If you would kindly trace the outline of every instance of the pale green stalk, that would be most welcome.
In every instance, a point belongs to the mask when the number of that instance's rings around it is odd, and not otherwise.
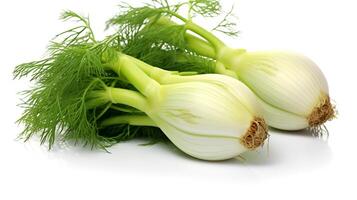
[[[157,127],[157,126],[153,120],[147,116],[145,115],[121,115],[123,116],[119,116],[108,118],[102,121],[100,125],[103,126],[109,126],[121,124],[127,124],[135,126],[148,126]]]

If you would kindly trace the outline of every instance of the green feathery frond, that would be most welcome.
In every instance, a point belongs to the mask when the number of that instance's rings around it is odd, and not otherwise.
[[[84,145],[88,144],[92,147],[104,147],[106,142],[97,137],[94,111],[89,111],[86,107],[86,94],[90,91],[97,88],[101,82],[96,77],[104,76],[105,73],[100,62],[100,58],[90,51],[82,46],[74,46],[68,47],[61,53],[57,52],[55,57],[53,57],[49,63],[46,63],[46,67],[39,65],[37,67],[42,69],[40,71],[36,70],[36,66],[33,66],[29,63],[17,66],[17,71],[21,71],[25,68],[35,69],[36,82],[34,88],[25,92],[26,96],[25,101],[22,105],[25,110],[19,122],[26,125],[22,135],[27,140],[34,134],[39,134],[41,139],[41,143],[48,142],[50,149],[57,135],[62,139],[67,140],[73,140],[77,142],[83,142]],[[107,102],[98,102],[99,106]]]
[[[239,20],[238,19],[233,13],[234,9],[234,6],[232,6],[230,10],[226,13],[222,20],[211,30],[214,31],[220,32],[232,37],[237,37],[239,33],[240,32],[236,30],[237,23],[235,22]]]
[[[107,28],[114,25],[118,25],[119,26],[121,31],[127,29],[130,25],[130,29],[137,30],[143,27],[150,19],[155,18],[161,16],[162,12],[163,11],[159,8],[155,8],[148,5],[146,6],[136,8],[131,6],[128,4],[123,3],[119,6],[120,8],[120,13],[114,17],[107,21]]]
[[[26,76],[31,76],[33,81],[36,81],[33,88],[24,92],[25,96],[24,102],[20,105],[24,107],[24,112],[18,122],[24,124],[24,130],[21,135],[27,140],[35,134],[39,135],[42,143],[48,142],[51,149],[56,137],[65,140],[71,140],[95,147],[103,148],[113,142],[97,135],[96,119],[96,115],[98,111],[106,102],[98,98],[98,109],[94,110],[87,109],[86,102],[86,96],[89,91],[97,89],[106,84],[99,78],[107,76],[101,59],[103,54],[110,55],[110,49],[106,48],[102,45],[98,45],[94,44],[94,35],[87,20],[79,16],[72,12],[68,11],[61,16],[66,20],[74,18],[80,20],[83,24],[74,29],[73,28],[60,34],[63,38],[62,41],[53,41],[49,48],[49,53],[48,57],[42,60],[22,64],[16,67],[14,71],[14,78],[20,78]],[[73,31],[78,29],[78,27],[81,27],[80,31]],[[59,34],[55,39],[59,39]]]
[[[169,0],[151,0],[151,3],[148,3],[141,7],[134,7],[129,4],[125,3],[119,4],[120,10],[119,14],[107,21],[107,27],[115,26],[121,31],[128,28],[138,30],[150,22],[154,21],[162,16],[165,16],[170,18],[173,17],[177,18],[184,22],[191,19],[197,15],[205,17],[216,17],[223,16],[223,19],[211,30],[221,32],[230,36],[237,36],[236,25],[237,17],[233,13],[234,5],[227,13],[223,8],[218,0],[188,0],[177,3],[170,3]],[[180,15],[181,9],[185,7],[185,6],[189,9],[188,16],[184,17],[185,16]]]
[[[190,8],[193,13],[196,14],[206,17],[215,17],[221,14],[221,6],[218,0],[189,0]]]
[[[78,25],[65,31],[61,33],[56,35],[55,39],[62,39],[61,42],[62,45],[68,46],[72,44],[77,44],[81,42],[96,42],[95,36],[93,31],[90,25],[90,22],[89,17],[83,17],[72,11],[65,11],[61,14],[60,18],[64,21],[68,21],[71,20],[76,21]]]
[[[48,142],[50,149],[56,140],[71,141],[95,148],[105,148],[121,141],[138,137],[165,138],[164,134],[157,128],[143,129],[125,124],[106,128],[98,127],[98,122],[112,113],[119,114],[130,112],[141,113],[139,111],[127,106],[113,104],[106,99],[89,95],[93,91],[102,90],[109,86],[135,90],[135,88],[124,79],[113,72],[105,70],[105,64],[118,59],[118,51],[122,51],[122,44],[120,35],[113,35],[101,41],[96,41],[88,19],[80,16],[73,12],[67,10],[61,17],[65,20],[73,19],[81,23],[79,25],[61,33],[52,40],[48,50],[48,55],[45,59],[22,64],[17,66],[14,71],[14,78],[21,78],[29,75],[34,83],[33,88],[24,92],[24,101],[21,105],[24,109],[23,116],[17,121],[24,125],[24,131],[19,136],[27,140],[34,135],[39,135],[42,144]],[[127,110],[118,112],[118,109]]]

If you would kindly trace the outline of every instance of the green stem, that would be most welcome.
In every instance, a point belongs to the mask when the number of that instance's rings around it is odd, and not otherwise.
[[[197,76],[181,76],[179,75],[175,72],[165,70],[155,67],[152,66],[140,60],[136,60],[137,66],[143,71],[150,77],[156,81],[161,84],[168,84],[172,83],[181,82],[192,81],[197,80]],[[216,64],[215,73],[220,74],[226,75],[234,78],[238,78],[237,74],[233,71],[229,69],[226,69],[224,64],[223,64],[216,60]],[[194,77],[193,79],[191,78]]]
[[[221,49],[226,47],[226,45],[218,38],[213,34],[202,27],[196,24],[191,21],[187,21],[185,26],[186,26],[187,29],[199,35],[208,41],[214,48],[216,52],[216,56],[218,53]]]
[[[216,59],[216,54],[215,50],[210,44],[203,40],[191,34],[187,33],[185,33],[185,39],[187,47],[188,48],[194,51],[200,55],[214,59],[215,57]]]
[[[188,48],[189,48],[195,51],[201,55],[206,56],[212,58],[216,58],[217,53],[221,48],[225,47],[224,43],[211,33],[196,24],[193,23],[193,22],[186,19],[176,13],[174,13],[170,12],[169,14],[174,16],[184,22],[187,29],[192,31],[206,39],[207,41],[201,39],[186,32],[185,34],[185,38],[187,43]],[[169,18],[167,17],[161,17],[155,21],[155,24],[157,24],[161,26],[176,26],[178,25]]]
[[[161,84],[168,84],[184,82],[191,81],[197,81],[198,79],[197,78],[199,77],[192,75],[186,76],[182,76],[175,72],[164,70],[160,68],[154,67],[140,60],[136,60],[137,66],[143,71],[150,77],[156,81]],[[228,75],[236,78],[235,72],[225,69],[224,66],[222,70],[221,68],[217,73]]]
[[[166,84],[170,84],[181,83],[199,81],[209,81],[213,80],[209,77],[204,75],[195,75],[183,76],[175,74],[171,74],[163,78],[158,79],[157,81],[161,84],[165,85]],[[229,70],[225,70],[224,73],[225,75],[237,78],[237,77],[233,71]],[[153,77],[154,79],[156,78],[154,77]]]
[[[117,116],[109,118],[106,119],[102,121],[100,125],[103,126],[109,126],[121,124],[127,124],[137,126],[148,126],[157,127],[157,126],[153,120],[147,116],[145,115],[123,115],[121,116]]]
[[[210,43],[211,43],[214,48],[215,48],[216,52],[220,51],[220,49],[226,47],[226,46],[223,41],[222,41],[217,37],[213,34],[197,24],[196,24],[190,20],[189,20],[174,12],[170,11],[165,11],[169,14],[179,19],[183,22],[185,23],[185,27],[189,30],[199,35],[205,39]],[[167,21],[171,21],[169,22],[168,22],[165,20],[168,26],[170,24],[175,25],[175,23],[170,20]],[[160,20],[159,18],[158,22]]]
[[[111,104],[110,109],[115,110],[122,112],[131,113],[142,113],[142,111],[131,108],[124,108],[120,106],[116,105],[112,105]]]
[[[112,103],[117,103],[127,105],[135,108],[144,112],[148,111],[148,103],[146,98],[141,94],[137,92],[130,90],[118,88],[110,87],[109,86],[106,90],[106,92]]]
[[[170,11],[165,9],[166,10],[162,10],[162,11],[167,13],[168,14],[177,18],[183,22],[185,23],[189,20],[175,12]]]
[[[156,95],[159,90],[160,86],[156,81],[151,78],[143,71],[137,66],[137,61],[138,59],[132,57],[124,54],[120,54],[119,57],[118,61],[113,64],[109,65],[110,68],[120,76],[121,74],[133,85],[145,96],[148,97],[155,95]]]
[[[143,71],[150,77],[159,83],[160,83],[162,79],[165,79],[178,72],[169,71],[156,67],[150,65],[138,59],[134,61],[136,62],[138,67]]]
[[[207,41],[204,40],[191,34],[186,32],[184,38],[185,36],[185,41],[187,48],[188,48],[202,56],[208,57],[216,60],[217,62],[215,73],[223,74],[237,78],[237,75],[231,69],[237,64],[234,61],[236,57],[241,55],[247,51],[244,49],[233,49],[228,47],[215,36],[203,28],[194,23],[190,21],[186,21],[186,26],[188,30],[190,30],[199,35],[203,38],[207,40]],[[166,17],[162,17],[155,22],[161,26],[172,26],[177,24],[170,19]]]
[[[104,103],[102,102],[111,102],[114,104],[122,104],[130,106],[135,108],[144,112],[149,110],[148,109],[148,103],[146,98],[138,92],[126,89],[117,88],[111,87],[107,87],[106,89],[93,91],[89,93],[87,97],[91,99],[86,102],[86,106],[89,108],[93,108],[97,106],[98,106],[98,102],[102,104]]]

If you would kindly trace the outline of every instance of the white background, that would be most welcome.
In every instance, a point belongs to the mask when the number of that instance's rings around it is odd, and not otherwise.
[[[98,36],[103,36],[104,22],[117,11],[118,0],[101,1],[71,0],[12,0],[2,2],[0,8],[0,87],[1,91],[0,140],[0,199],[107,199],[111,198],[122,199],[262,199],[270,198],[279,199],[356,199],[357,162],[356,147],[357,133],[356,129],[357,81],[357,7],[354,0],[237,0],[235,12],[239,18],[240,37],[234,40],[225,38],[232,46],[249,48],[249,50],[268,49],[285,49],[301,52],[309,56],[319,65],[329,81],[330,95],[336,102],[339,114],[337,119],[326,124],[330,134],[330,138],[314,138],[307,132],[299,132],[287,133],[272,131],[269,144],[269,153],[266,146],[258,151],[243,155],[245,161],[235,159],[223,162],[204,162],[187,157],[173,148],[163,144],[142,147],[138,145],[146,141],[134,141],[119,144],[109,149],[111,153],[84,150],[79,147],[58,147],[49,152],[34,139],[25,144],[15,139],[21,128],[13,123],[21,115],[21,109],[15,106],[20,102],[17,92],[26,88],[26,82],[12,80],[12,71],[15,65],[30,60],[41,58],[50,39],[57,33],[63,30],[67,26],[58,20],[59,13],[66,8],[85,14],[90,14],[93,26]],[[234,1],[223,1],[228,5]]]

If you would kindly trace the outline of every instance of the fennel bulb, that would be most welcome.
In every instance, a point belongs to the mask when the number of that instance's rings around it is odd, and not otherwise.
[[[166,85],[163,86],[161,91],[163,95],[159,106],[147,113],[151,118],[166,134],[171,141],[186,153],[194,157],[207,160],[220,160],[235,157],[244,152],[255,148],[261,146],[266,138],[266,127],[264,121],[255,110],[250,110],[246,107],[256,106],[253,101],[249,104],[242,102],[236,92],[241,92],[240,96],[251,95],[250,93],[243,93],[247,90],[229,90],[227,86],[210,82],[188,82]],[[227,77],[218,77],[222,79]],[[244,85],[239,86],[244,88]]]
[[[239,79],[247,85],[257,96],[263,108],[265,118],[270,126],[281,129],[288,130],[297,130],[305,128],[318,126],[334,116],[334,109],[330,101],[327,81],[323,74],[316,64],[308,58],[302,55],[296,53],[271,51],[265,52],[247,52],[243,53],[240,49],[236,56],[226,57],[218,59],[236,73]]]

